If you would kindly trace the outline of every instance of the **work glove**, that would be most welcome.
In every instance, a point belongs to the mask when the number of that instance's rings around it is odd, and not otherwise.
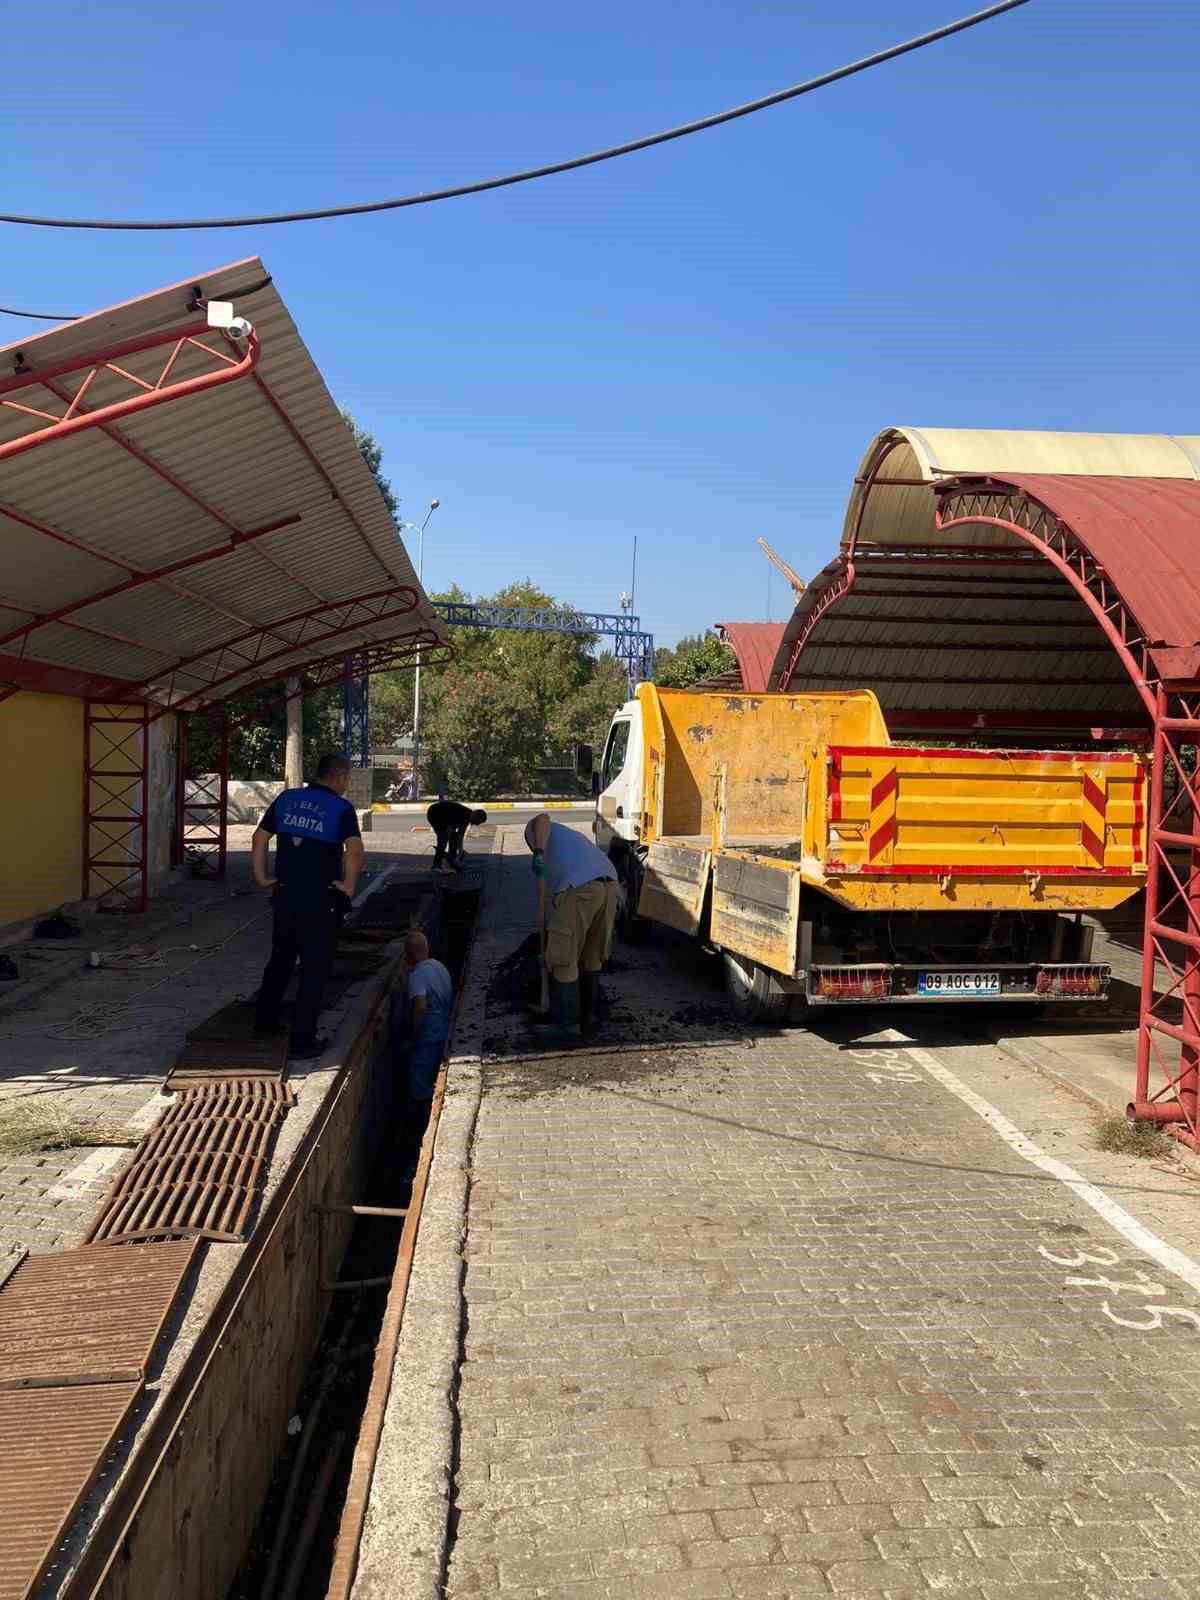
[[[534,851],[532,861],[532,872],[536,878],[543,879],[546,875],[546,869],[544,856],[541,851]]]

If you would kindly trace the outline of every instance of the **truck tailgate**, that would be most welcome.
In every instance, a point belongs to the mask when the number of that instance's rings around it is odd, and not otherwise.
[[[830,876],[1062,875],[1077,878],[1130,877],[1145,872],[1145,758],[1132,752],[1045,752],[897,747],[830,747],[826,874]]]
[[[697,934],[707,889],[711,851],[700,843],[674,844],[664,840],[650,845],[637,910],[641,915],[691,935]]]

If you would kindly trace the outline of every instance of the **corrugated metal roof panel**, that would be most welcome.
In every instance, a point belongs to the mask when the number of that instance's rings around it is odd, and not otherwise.
[[[770,670],[784,631],[784,624],[769,622],[721,622],[717,626],[736,654],[743,688],[752,693],[764,692],[768,685]]]
[[[258,258],[249,258],[19,343],[27,368],[44,370],[140,336],[187,326],[197,315],[187,308],[194,283],[206,298],[232,299],[263,341],[257,372],[207,392],[179,397],[121,420],[112,433],[95,428],[26,451],[0,464],[0,504],[89,547],[89,555],[0,515],[2,599],[49,613],[137,575],[225,546],[219,557],[72,612],[70,621],[189,656],[300,610],[399,585],[419,588],[411,562],[376,484],[279,296]],[[67,627],[38,627],[27,639],[0,650],[75,668],[83,663],[107,677],[140,680],[150,675],[119,642],[107,654],[102,640]],[[360,641],[388,641],[422,624],[447,643],[444,626],[423,594],[419,609],[403,619],[357,628],[344,636],[347,650]],[[86,404],[109,403],[134,391],[117,375],[101,368],[88,391]],[[161,348],[121,357],[119,365],[144,382],[154,382],[165,358]],[[338,643],[324,640],[280,659],[280,673],[328,656]],[[185,345],[175,375],[206,370],[212,359]],[[0,410],[0,442],[28,431],[28,419]],[[237,537],[286,519],[289,525],[240,546]],[[48,407],[60,405],[41,384],[31,391]],[[223,350],[219,335],[205,335],[206,347]],[[72,394],[79,379],[54,379]]]
[[[1067,524],[1106,571],[1153,644],[1189,647],[1200,642],[1200,482],[1183,480],[1088,477],[1003,472],[994,475],[1029,494]]]

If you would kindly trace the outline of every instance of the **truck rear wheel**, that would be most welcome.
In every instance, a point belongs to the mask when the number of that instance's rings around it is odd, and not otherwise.
[[[749,959],[726,950],[722,954],[725,983],[732,1011],[739,1022],[779,1027],[786,1024],[794,994],[783,988],[775,974]]]

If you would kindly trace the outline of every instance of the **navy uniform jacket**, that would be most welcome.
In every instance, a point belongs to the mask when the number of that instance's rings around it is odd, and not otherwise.
[[[287,789],[271,803],[258,826],[276,837],[276,876],[281,897],[295,905],[323,903],[330,885],[342,876],[344,847],[346,840],[361,837],[356,810],[349,801],[318,782],[299,789]]]

